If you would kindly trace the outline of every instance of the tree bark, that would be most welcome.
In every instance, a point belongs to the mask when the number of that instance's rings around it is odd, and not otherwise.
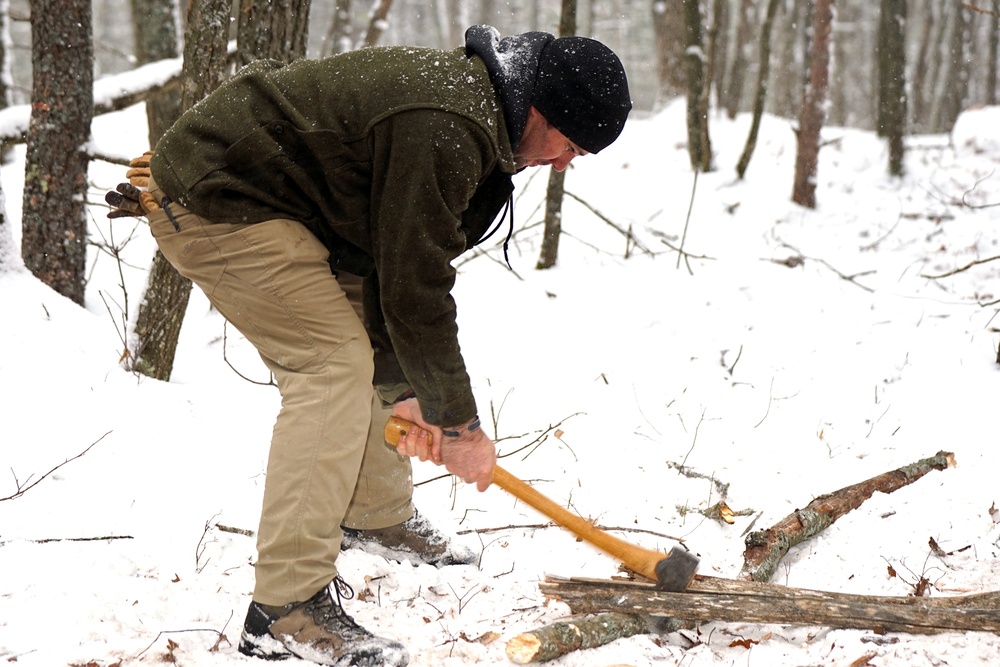
[[[830,39],[833,17],[833,0],[816,0],[812,25],[812,43],[809,81],[803,100],[797,134],[798,143],[792,201],[808,208],[816,208],[816,182],[821,131],[825,118],[825,106],[829,82]]]
[[[727,83],[728,41],[730,14],[728,0],[713,0],[712,10],[712,19],[709,36],[710,85],[708,87],[710,91],[714,91],[717,104],[724,98]],[[710,100],[710,94],[705,97]]]
[[[35,276],[58,292],[79,304],[84,304],[88,227],[86,212],[87,173],[89,157],[85,147],[89,139],[93,107],[93,52],[91,3],[66,3],[61,0],[31,0],[31,13],[33,86],[32,91],[32,108],[27,145],[22,213],[22,256],[27,267]]]
[[[174,0],[131,0],[136,62],[140,65],[178,57],[177,32],[174,11]],[[146,100],[146,108],[149,142],[151,148],[180,115],[180,97],[178,88],[165,88],[151,93]]]
[[[955,465],[953,454],[939,451],[935,456],[920,460],[912,464],[814,499],[803,509],[797,510],[766,530],[754,532],[747,536],[744,564],[739,575],[739,579],[766,582],[773,576],[778,564],[791,547],[819,533],[845,514],[858,507],[875,492],[890,493],[919,479],[932,470],[942,470]]]
[[[548,661],[581,649],[594,648],[605,645],[615,640],[647,632],[648,625],[644,618],[638,615],[613,612],[606,612],[564,622],[555,623],[514,637],[507,643],[506,650],[507,657],[516,664],[525,664]]]
[[[12,86],[13,78],[11,66],[14,54],[8,49],[13,43],[10,30],[10,21],[9,0],[5,0],[0,6],[0,108],[6,108],[12,104]]]
[[[370,47],[376,45],[385,31],[388,13],[392,5],[393,0],[375,0],[366,34],[363,43],[363,47]]]
[[[351,17],[351,0],[334,0],[333,15],[330,26],[323,45],[322,54],[325,57],[332,55],[352,51],[354,44],[354,35]]]
[[[669,101],[683,93],[685,85],[683,61],[684,48],[682,12],[680,10],[680,0],[652,0],[652,22],[654,37],[657,72],[657,85],[654,103],[654,110],[662,110]]]
[[[169,380],[172,373],[180,332],[190,295],[191,282],[178,273],[158,250],[152,262],[147,283],[139,309],[134,336],[135,341],[131,367],[142,374],[161,380]],[[185,45],[181,81],[181,111],[188,109],[219,85],[224,78],[227,55],[227,30],[231,6],[229,0],[193,0],[187,20],[189,38]]]
[[[708,128],[707,105],[708,90],[706,61],[702,33],[702,20],[699,0],[682,0],[682,8],[684,12],[686,42],[685,63],[687,90],[687,129],[689,158],[693,169],[700,172],[712,171],[712,154]]]
[[[780,0],[769,0],[765,18],[761,28],[759,69],[750,131],[742,154],[737,164],[736,169],[739,178],[743,179],[755,148],[767,96],[770,62],[771,37],[774,19]]]
[[[991,106],[997,104],[998,98],[997,94],[998,74],[998,59],[1000,59],[1000,26],[1000,0],[992,0],[989,20],[990,26],[988,33],[988,54],[986,88],[986,104]]]
[[[972,631],[1000,633],[1000,591],[958,597],[915,597],[869,596],[793,588],[772,584],[738,581],[698,576],[685,593],[658,592],[654,585],[635,582],[548,578],[539,585],[543,594],[565,602],[575,614],[590,614],[610,610],[653,617],[655,625],[666,631],[692,626],[700,622],[769,623],[803,626],[818,625],[839,629],[863,629],[878,632],[903,632],[917,634]]]
[[[748,68],[750,51],[752,47],[755,10],[755,0],[739,0],[740,7],[735,35],[734,55],[728,72],[724,94],[720,94],[719,102],[724,107],[729,118],[733,119],[740,110],[745,82],[745,75]],[[763,44],[764,36],[762,31],[760,40]],[[762,66],[766,61],[762,58],[760,62]]]
[[[889,150],[888,172],[896,177],[903,174],[904,147],[903,140],[906,126],[907,108],[906,80],[905,75],[906,53],[905,42],[906,0],[881,0],[878,38],[876,42],[876,59],[878,67],[877,135],[887,139]]]
[[[958,117],[966,105],[968,96],[970,72],[969,44],[971,40],[970,30],[971,10],[961,4],[956,3],[951,7],[952,17],[949,51],[950,59],[947,69],[948,73],[942,92],[938,126],[942,131],[950,133]]]
[[[237,65],[242,66],[259,59],[275,59],[288,63],[305,56],[307,43],[310,0],[240,0],[237,34]]]

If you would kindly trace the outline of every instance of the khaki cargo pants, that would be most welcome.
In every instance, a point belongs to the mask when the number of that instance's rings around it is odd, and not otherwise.
[[[179,272],[201,288],[218,311],[252,343],[275,378],[282,398],[271,441],[257,545],[256,581],[253,599],[261,604],[278,605],[305,600],[332,581],[343,534],[340,526],[364,529],[382,528],[403,522],[413,514],[411,463],[385,444],[383,430],[389,413],[372,387],[373,353],[360,317],[360,278],[331,274],[326,248],[299,222],[283,218],[254,224],[220,224],[204,219],[173,203],[169,207],[179,231],[163,209],[148,214],[150,229],[162,253]],[[152,182],[150,188],[158,202],[164,196]]]

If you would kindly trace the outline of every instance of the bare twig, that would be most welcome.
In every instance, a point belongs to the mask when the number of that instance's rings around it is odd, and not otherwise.
[[[555,523],[545,523],[543,524],[514,524],[503,526],[473,529],[466,529],[456,532],[457,535],[472,534],[484,534],[512,530],[538,529],[563,528]],[[606,526],[595,524],[595,528],[604,532],[619,532],[645,534],[661,538],[679,542],[684,542],[682,538],[650,530],[633,527],[617,526]]]
[[[104,536],[79,537],[75,538],[47,538],[27,540],[25,541],[38,544],[43,544],[57,542],[88,542],[103,541],[126,540],[135,539],[130,535],[108,535]],[[2,546],[6,541],[0,543]]]
[[[689,274],[693,276],[693,271],[683,251],[689,226],[691,216],[693,209],[697,186],[699,170],[695,168],[688,210],[686,216],[679,248],[676,268],[679,268],[682,257],[684,258]]]
[[[996,12],[979,6],[968,2],[963,2],[962,5],[966,8],[979,13],[991,16],[995,16],[998,14]]]
[[[945,273],[935,275],[925,274],[920,274],[920,277],[933,280],[952,276],[965,271],[975,266],[998,260],[1000,260],[1000,255],[991,257],[970,262],[964,266]]]
[[[875,273],[875,270],[862,272],[849,275],[843,273],[825,260],[818,258],[808,257],[796,248],[778,238],[780,244],[796,253],[802,259],[809,259],[820,263],[836,274],[842,279],[851,283],[868,292],[874,292],[873,289],[857,282],[856,278]]]
[[[580,197],[566,190],[564,194],[587,208],[590,212],[624,236],[633,246],[641,250],[647,254],[652,255],[652,251],[638,240],[632,233],[631,230],[624,229],[594,208],[586,201]]]
[[[265,386],[278,386],[272,373],[268,382],[254,380],[241,373],[229,360],[227,354],[228,330],[228,321],[223,320],[223,359],[228,366],[241,378],[253,384]]]
[[[14,475],[16,492],[9,496],[0,498],[0,502],[17,498],[22,496],[28,491],[36,486],[47,477],[65,465],[83,456],[87,453],[97,444],[113,431],[108,431],[95,441],[88,446],[85,450],[73,457],[54,467],[33,482],[29,483],[31,476],[23,482],[18,481],[16,475]]]
[[[209,651],[216,652],[223,641],[228,643],[228,639],[224,633],[232,617],[232,613],[221,631],[207,628],[202,629],[198,628],[181,630],[168,630],[160,631],[149,645],[138,654],[136,655],[136,659],[140,658],[155,645],[158,640],[164,635],[199,632],[210,632],[216,634],[218,638],[217,642]],[[168,639],[168,652],[172,653],[173,648],[177,645]]]

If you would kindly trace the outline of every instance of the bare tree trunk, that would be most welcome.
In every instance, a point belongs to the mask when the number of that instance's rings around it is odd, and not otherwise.
[[[543,239],[539,258],[536,264],[536,269],[547,269],[555,266],[558,256],[558,247],[561,234],[561,222],[562,218],[561,209],[564,194],[565,172],[560,172],[550,168],[549,178],[547,188]],[[576,32],[577,0],[562,0],[560,25],[559,32],[560,36],[574,36]]]
[[[942,89],[947,87],[947,79],[949,75],[949,69],[943,55],[950,49],[947,39],[952,20],[952,14],[950,0],[940,0],[937,5],[934,33],[930,46],[932,57],[930,58],[931,66],[925,85],[927,104],[925,111],[926,123],[925,131],[938,132],[942,131],[941,114],[941,107],[943,95]]]
[[[933,10],[930,2],[923,12],[923,22],[911,88],[912,92],[912,122],[915,130],[919,132],[924,131],[928,124],[926,111],[927,105],[927,92],[928,88],[930,52],[934,31]]]
[[[734,55],[726,81],[725,92],[720,94],[719,103],[724,107],[729,118],[733,119],[739,111],[742,98],[746,72],[749,65],[749,54],[752,44],[755,10],[754,0],[739,0],[740,9],[736,31]],[[763,50],[764,34],[762,29],[761,38],[761,44]],[[768,54],[770,50],[769,42],[770,36],[768,33]],[[765,64],[762,58],[761,65]]]
[[[8,46],[12,45],[10,29],[9,0],[0,0],[0,108],[7,108],[12,102],[12,96],[11,85],[13,81],[11,64],[14,54],[8,51]]]
[[[879,34],[876,44],[876,59],[878,67],[878,90],[877,127],[878,135],[887,139],[889,148],[889,173],[896,176],[903,175],[904,146],[903,141],[906,126],[907,106],[905,71],[906,56],[905,51],[905,24],[907,13],[906,0],[881,0]]]
[[[353,50],[354,38],[353,25],[351,19],[351,0],[335,0],[331,25],[323,45],[322,56],[328,56]]]
[[[816,208],[816,181],[821,130],[825,119],[825,106],[829,80],[830,40],[834,0],[816,0],[812,26],[813,40],[811,52],[810,75],[803,101],[797,133],[798,145],[792,199],[795,203],[810,208]]]
[[[700,172],[712,171],[712,155],[708,128],[707,105],[708,75],[702,33],[702,20],[699,0],[682,0],[682,7],[684,14],[686,42],[685,61],[686,65],[687,101],[687,129],[689,158],[693,169]]]
[[[741,180],[744,176],[755,148],[761,121],[767,96],[768,84],[770,69],[770,51],[772,28],[779,0],[769,0],[765,18],[761,28],[759,68],[751,127],[744,149],[736,167],[737,174]]]
[[[564,192],[565,173],[550,169],[549,178],[546,193],[544,224],[544,228],[539,259],[536,264],[536,269],[547,269],[555,266],[558,256],[558,250],[561,233],[561,223],[562,217],[561,208]]]
[[[191,282],[179,274],[158,250],[153,260],[143,298],[140,304],[135,331],[133,369],[148,376],[167,381],[171,375],[182,323],[190,296]],[[180,110],[188,109],[219,85],[225,76],[227,52],[227,30],[218,28],[228,26],[231,9],[231,0],[192,0],[187,21],[189,38],[185,45]]]
[[[370,15],[370,19],[367,31],[363,43],[363,47],[368,47],[375,46],[379,41],[382,35],[385,30],[387,17],[392,4],[393,0],[375,0],[373,8]]]
[[[87,173],[89,158],[84,145],[89,141],[93,106],[93,52],[91,3],[66,3],[62,0],[31,0],[31,12],[33,85],[31,118],[27,143],[22,221],[22,256],[28,269],[47,285],[79,304],[84,304],[88,229],[86,213]]]
[[[774,86],[771,109],[775,114],[785,118],[794,118],[801,108],[802,81],[808,77],[804,72],[809,68],[806,61],[808,52],[808,31],[801,28],[809,23],[810,9],[811,5],[810,0],[791,0],[791,2],[782,2],[779,7],[784,14],[778,49],[779,56],[774,63]]]
[[[713,0],[713,16],[709,41],[710,49],[711,74],[710,78],[712,82],[711,88],[715,93],[716,105],[720,104],[725,94],[725,89],[728,82],[727,77],[728,48],[729,44],[728,36],[730,16],[728,0]]]
[[[990,26],[988,34],[988,56],[986,90],[986,105],[996,105],[998,100],[997,94],[998,62],[999,55],[998,50],[998,43],[1000,43],[1000,0],[992,0],[991,13],[989,18]]]
[[[178,57],[178,38],[174,12],[174,0],[131,0],[135,47],[136,63],[141,65],[165,59]],[[146,103],[149,144],[151,148],[180,115],[180,96],[176,89],[165,89],[151,94]]]
[[[287,63],[306,55],[310,0],[241,0],[237,32],[237,66],[243,66],[258,59],[273,58]]]
[[[658,76],[656,93],[654,101],[654,110],[659,110],[665,107],[668,102],[681,94],[684,89],[684,77],[683,56],[684,50],[682,13],[680,9],[680,0],[652,0],[652,20],[655,42],[655,54]]]
[[[970,21],[971,10],[961,5],[954,5],[952,9],[952,17],[949,54],[948,75],[942,88],[940,110],[937,126],[943,131],[950,132],[959,115],[966,105],[968,95],[970,71],[969,44],[971,40]]]

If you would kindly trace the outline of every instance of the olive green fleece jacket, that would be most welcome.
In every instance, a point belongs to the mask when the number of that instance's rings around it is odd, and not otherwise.
[[[217,223],[257,222],[277,218],[299,219],[330,248],[332,269],[366,276],[364,292],[365,323],[377,358],[374,384],[407,383],[414,389],[428,423],[451,427],[474,418],[477,408],[459,346],[455,303],[450,294],[456,273],[450,262],[480,239],[512,192],[511,176],[516,170],[500,100],[479,57],[467,57],[463,49],[448,51],[406,47],[384,47],[357,51],[321,60],[301,60],[286,66],[271,60],[252,63],[183,115],[157,144],[150,168],[157,185],[175,202]]]

